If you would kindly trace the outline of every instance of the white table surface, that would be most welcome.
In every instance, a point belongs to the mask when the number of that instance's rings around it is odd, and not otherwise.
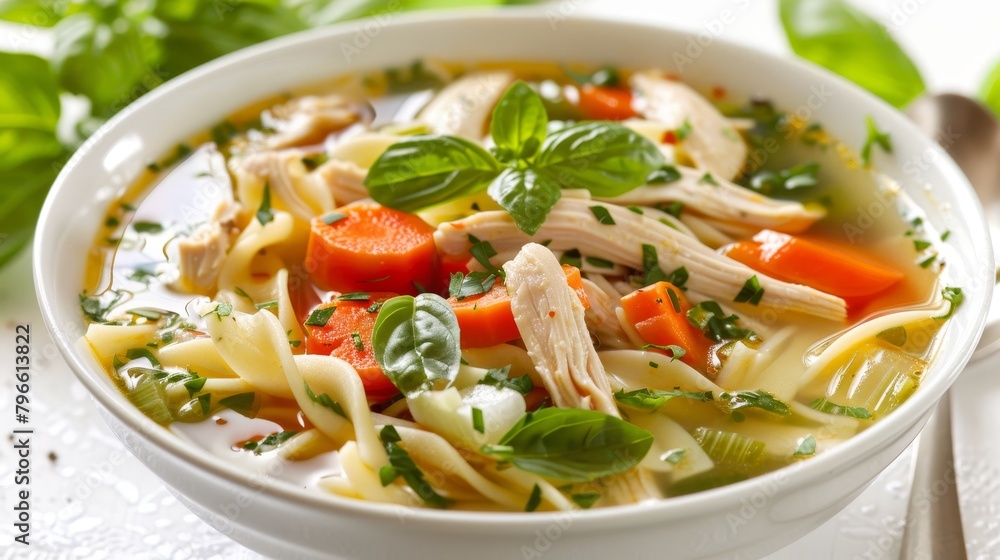
[[[11,519],[15,457],[9,444],[0,446],[0,553],[3,558],[87,558],[254,559],[260,556],[227,539],[185,509],[153,474],[128,453],[101,421],[87,393],[65,365],[47,336],[35,300],[28,253],[23,253],[11,267],[0,271],[0,364],[14,363],[14,329],[19,323],[32,325],[32,425],[35,429],[32,471],[32,546],[9,545],[14,534]],[[990,0],[874,0],[864,3],[867,10],[884,22],[917,62],[931,91],[975,92],[989,67],[1000,58],[1000,3]],[[865,493],[833,519],[799,541],[768,557],[772,560],[865,558],[886,559],[897,558],[910,488],[911,447],[880,475]],[[718,21],[727,20],[715,37],[779,53],[789,53],[777,19],[775,0],[561,0],[543,8],[563,13],[602,14],[668,23],[697,31],[719,28]],[[14,375],[2,375],[0,381],[0,433],[9,434],[13,428]],[[19,42],[25,31],[15,26],[0,26],[0,50],[16,45],[44,52],[48,42],[34,35],[28,43]],[[988,533],[969,552],[972,559],[1000,558],[1000,541]],[[994,528],[997,519],[983,520]],[[958,456],[959,462],[974,458]]]

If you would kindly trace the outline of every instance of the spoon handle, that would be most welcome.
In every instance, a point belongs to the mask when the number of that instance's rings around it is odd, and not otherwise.
[[[918,443],[910,497],[903,537],[901,560],[963,560],[967,558],[956,485],[951,426],[951,395],[947,392],[942,398],[921,432]]]

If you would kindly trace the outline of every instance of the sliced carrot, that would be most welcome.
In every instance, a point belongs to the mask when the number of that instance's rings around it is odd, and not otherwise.
[[[372,345],[372,333],[380,304],[386,300],[396,296],[396,293],[378,292],[368,294],[368,300],[340,300],[336,298],[315,308],[306,321],[304,327],[307,333],[306,353],[312,354],[330,355],[341,359],[352,365],[358,372],[368,398],[374,402],[385,400],[395,395],[398,391],[394,384],[386,377],[374,356]],[[324,314],[316,312],[334,308],[323,325],[314,325],[309,322],[319,322]]]
[[[566,275],[567,283],[576,293],[582,304],[585,309],[589,308],[591,304],[588,296],[584,288],[582,278],[581,272],[578,268],[568,264],[563,264],[562,266]]]
[[[453,296],[447,300],[455,313],[460,329],[460,345],[465,348],[479,348],[492,346],[520,338],[520,334],[513,316],[510,297],[502,280],[498,277],[488,292],[467,297],[460,300]],[[585,308],[590,306],[589,298],[583,289],[582,278],[578,268],[563,264],[563,269],[567,276],[567,283],[575,292]]]
[[[692,306],[681,290],[668,282],[662,281],[635,291],[622,298],[622,308],[629,323],[633,324],[642,339],[648,343],[662,346],[675,345],[685,349],[685,354],[680,360],[702,372],[706,371],[711,344],[704,334],[688,321],[687,314]]]
[[[579,107],[584,114],[586,118],[597,120],[624,120],[637,115],[632,106],[632,94],[630,90],[626,89],[595,86],[591,84],[585,84],[579,88]]]
[[[317,285],[324,289],[342,292],[369,291],[385,291],[411,295],[436,289],[439,276],[439,259],[433,238],[434,228],[415,215],[371,203],[346,206],[333,213],[312,219],[305,265]]]
[[[810,286],[820,291],[850,300],[856,305],[863,305],[874,296],[884,291],[903,279],[902,273],[878,262],[872,257],[864,254],[856,249],[843,246],[828,240],[812,240],[763,229],[750,241],[741,241],[727,248],[727,256],[776,279]]]

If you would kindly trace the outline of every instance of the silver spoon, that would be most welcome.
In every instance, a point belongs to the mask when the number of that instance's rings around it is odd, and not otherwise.
[[[952,437],[950,393],[946,393],[924,427],[919,440],[902,546],[901,558],[905,560],[962,560],[967,558],[956,486],[957,482],[946,484],[946,491],[931,504],[927,503],[928,493],[940,481],[956,481]],[[1000,126],[992,113],[978,102],[958,94],[943,94],[919,99],[908,108],[907,113],[922,130],[936,139],[966,174],[983,204],[991,231],[996,257],[1000,235]],[[997,351],[1000,335],[997,323],[988,326],[973,356],[973,362]]]

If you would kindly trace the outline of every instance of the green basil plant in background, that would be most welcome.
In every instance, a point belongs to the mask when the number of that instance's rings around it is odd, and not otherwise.
[[[357,18],[422,9],[469,6],[488,6],[531,3],[532,0],[65,0],[0,0],[0,19],[16,24],[9,45],[18,50],[46,32],[51,34],[53,42],[50,57],[0,51],[0,268],[7,264],[30,240],[47,190],[76,147],[110,117],[161,83],[214,58],[256,43],[309,28]],[[63,102],[68,98],[86,102],[84,115],[69,123],[61,122]]]
[[[66,0],[60,1],[0,0],[0,19],[16,24],[10,45],[18,50],[44,32],[53,36],[50,57],[0,51],[0,225],[0,268],[7,264],[30,240],[39,211],[51,183],[77,146],[103,122],[148,91],[191,68],[225,54],[256,43],[305,29],[366,16],[429,8],[526,4],[534,0],[169,0]],[[778,13],[792,49],[799,56],[826,67],[864,87],[900,108],[922,94],[926,88],[918,69],[881,24],[843,0],[778,0]],[[524,206],[519,194],[528,183],[538,184],[543,175],[531,167],[506,171],[493,190],[511,206]],[[1000,115],[1000,63],[982,86],[981,99]],[[514,138],[510,148],[533,153],[540,148],[530,141],[537,135],[531,131],[496,132]],[[530,154],[502,153],[499,161],[484,160],[491,178],[505,160],[529,160]],[[67,99],[81,100],[86,108],[72,123],[61,113]],[[533,160],[533,167],[545,167],[543,148]],[[550,199],[559,197],[555,189],[543,189]],[[536,225],[534,218],[527,221],[527,230]]]

